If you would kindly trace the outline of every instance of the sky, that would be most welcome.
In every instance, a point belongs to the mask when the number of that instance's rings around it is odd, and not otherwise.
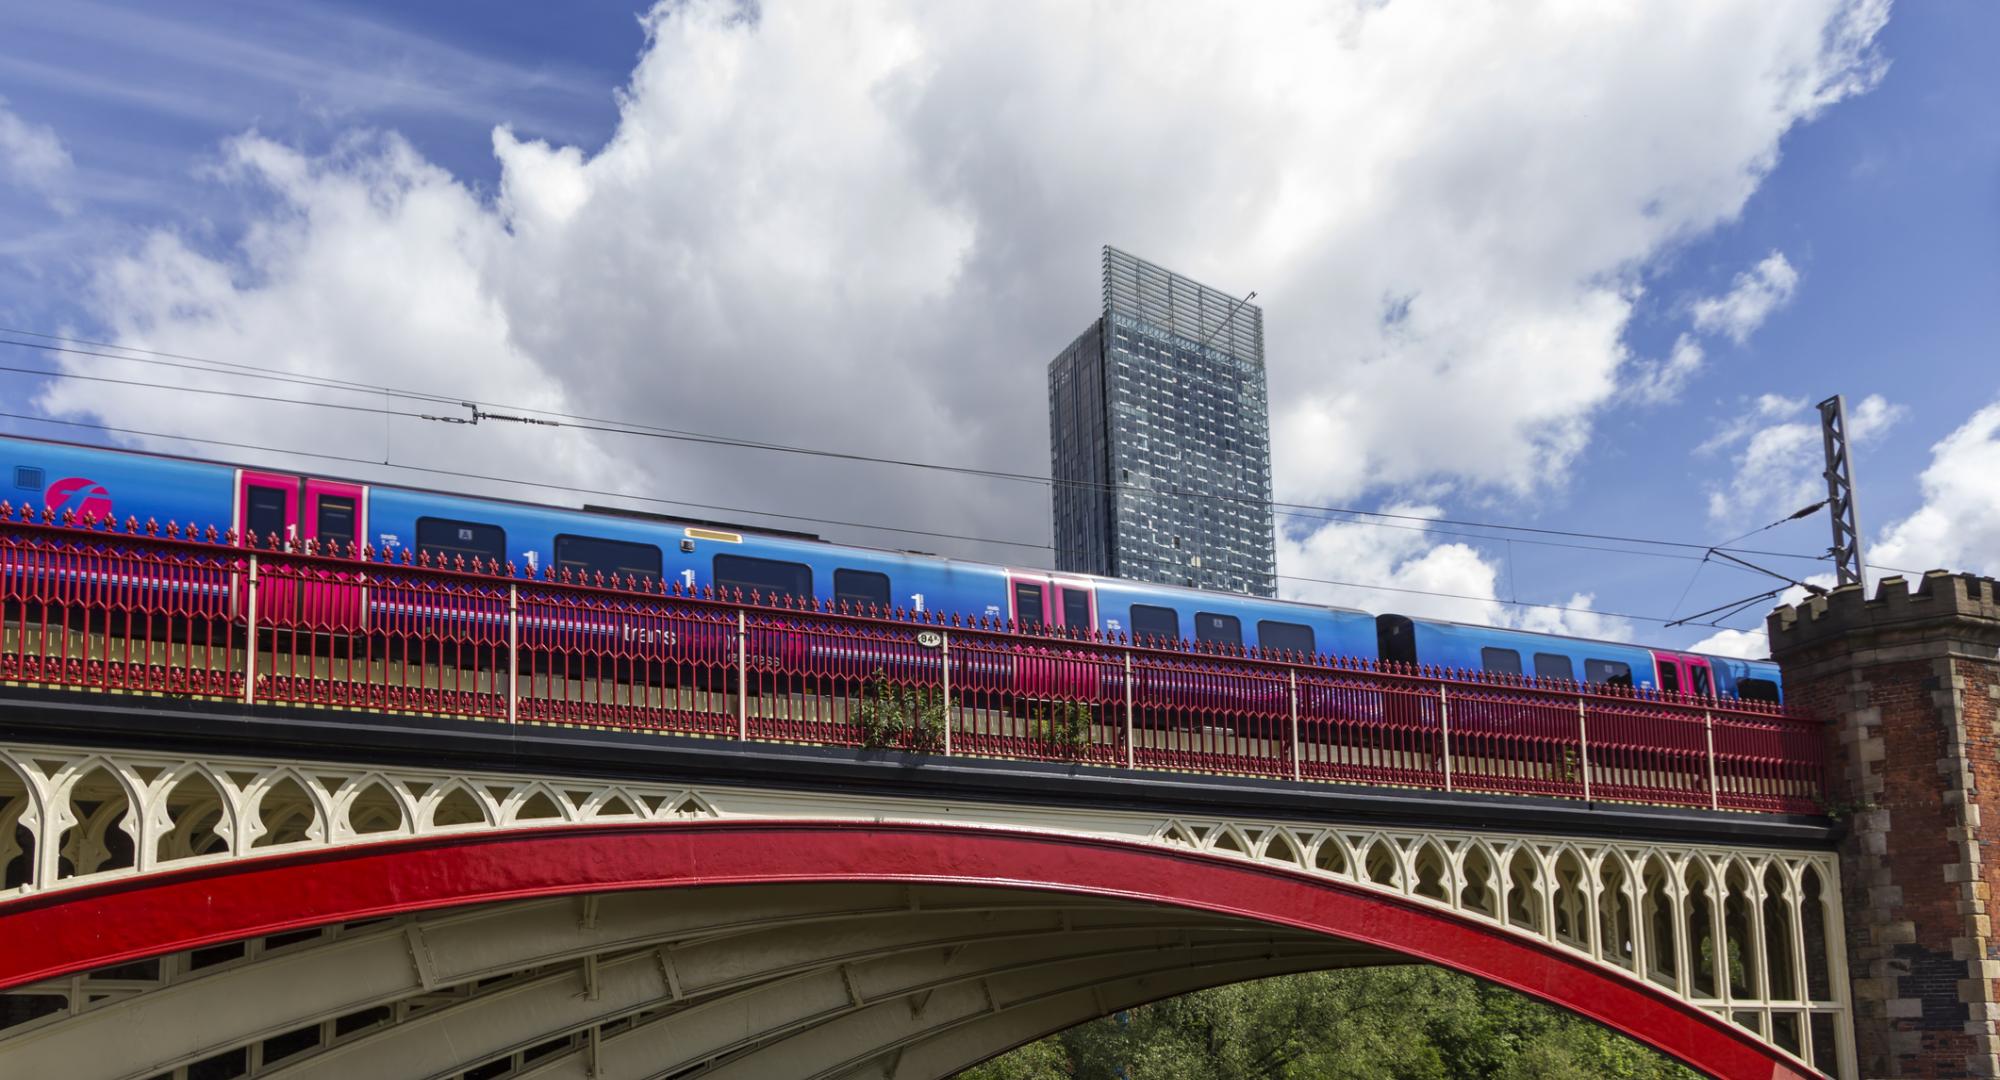
[[[1765,528],[1824,497],[1816,401],[1846,395],[1871,565],[2000,573],[2000,70],[1989,62],[2000,8],[1981,0],[1452,4],[1373,0],[1237,5],[1196,2],[815,2],[122,4],[80,1],[0,8],[0,330],[1,430],[563,503],[613,502],[1032,567],[1052,564],[1046,486],[688,440],[687,433],[1046,476],[1046,362],[1095,317],[1100,246],[1110,243],[1257,302],[1265,311],[1282,594],[1311,601],[1757,655],[1768,591],[1828,577],[1826,516]],[[466,399],[593,422],[443,424]],[[118,345],[53,353],[23,331]],[[1706,553],[1731,541],[1776,578]],[[1746,600],[1732,616],[1663,625]]]

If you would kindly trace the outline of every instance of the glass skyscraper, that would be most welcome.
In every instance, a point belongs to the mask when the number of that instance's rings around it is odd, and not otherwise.
[[[1260,308],[1107,245],[1103,252],[1103,315],[1049,364],[1054,536],[1058,569],[1267,596],[1275,595],[1275,553],[1270,488],[1268,414]]]

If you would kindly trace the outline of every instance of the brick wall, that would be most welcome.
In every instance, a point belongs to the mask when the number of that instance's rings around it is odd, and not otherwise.
[[[1996,743],[1996,705],[2000,705],[2000,613],[1994,580],[1932,572],[1912,590],[1903,578],[1885,579],[1872,600],[1856,586],[1775,611],[1770,619],[1773,654],[1783,667],[1787,698],[1826,720],[1832,768],[1832,811],[1848,825],[1841,845],[1842,890],[1860,1072],[1866,1077],[2000,1077],[1994,1030],[2000,1013],[2000,942],[1993,936],[1988,904],[2000,875],[2000,802],[2000,743]]]

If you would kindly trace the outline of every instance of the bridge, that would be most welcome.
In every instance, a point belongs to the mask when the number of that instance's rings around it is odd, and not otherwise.
[[[0,506],[0,1070],[20,1076],[938,1077],[1089,1018],[1195,989],[1288,972],[1403,962],[1439,963],[1575,1011],[1718,1076],[1991,1075],[1994,974],[1976,815],[1992,765],[1994,583],[1939,574],[1864,601],[1855,588],[1772,618],[1791,707],[1090,635],[616,581],[313,549],[149,523],[56,521]]]

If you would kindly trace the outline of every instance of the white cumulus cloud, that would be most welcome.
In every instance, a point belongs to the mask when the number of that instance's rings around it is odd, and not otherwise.
[[[1978,410],[1969,420],[1932,448],[1932,461],[1919,478],[1924,502],[1916,512],[1886,528],[1866,554],[1870,562],[1917,571],[1939,568],[1990,575],[2000,574],[2000,401]]]
[[[1721,296],[1698,299],[1693,305],[1692,312],[1695,327],[1703,332],[1724,334],[1741,346],[1772,313],[1791,301],[1799,282],[1799,275],[1781,251],[1773,251],[1751,269],[1736,276],[1729,292]]]
[[[1752,518],[1778,518],[1825,498],[1824,445],[1818,412],[1803,398],[1792,399],[1766,393],[1699,448],[1697,453],[1714,453],[1733,447],[1731,475],[1708,489],[1708,508],[1711,518],[1723,525],[1764,524]],[[1871,393],[1848,412],[1848,437],[1857,446],[1873,439],[1902,419],[1907,410]]]
[[[1673,245],[1733,219],[1775,163],[1784,134],[1881,76],[1873,42],[1888,13],[1882,0],[1466,8],[1377,3],[965,4],[687,1],[656,6],[608,142],[580,148],[494,132],[501,179],[491,194],[430,164],[394,135],[357,135],[314,155],[251,134],[230,142],[214,183],[238,186],[257,208],[237,241],[165,221],[144,245],[102,260],[94,307],[125,344],[696,430],[1033,472],[1047,467],[1044,363],[1094,317],[1098,246],[1108,241],[1239,294],[1256,288],[1266,313],[1276,482],[1287,499],[1386,497],[1417,488],[1525,493],[1559,481],[1627,377],[1626,331],[1643,266]],[[488,424],[474,427],[59,385],[39,401],[48,412],[138,427],[653,493],[713,506],[762,508],[1046,543],[1047,490],[616,436]],[[1644,379],[1669,396],[1700,366],[1691,346]],[[1477,551],[1440,550],[1423,574],[1476,573]],[[1045,564],[1047,551],[960,544],[953,551]],[[944,547],[954,542],[850,533],[884,543]]]
[[[1629,622],[1590,610],[1594,597],[1579,593],[1545,607],[1507,604],[1499,585],[1503,569],[1471,543],[1439,542],[1419,525],[1399,525],[1359,520],[1330,522],[1307,530],[1280,530],[1277,555],[1287,577],[1280,582],[1280,595],[1290,599],[1484,625],[1512,626],[1536,631],[1624,641],[1632,635]],[[1443,511],[1435,505],[1397,505],[1387,512],[1414,518],[1437,518]]]
[[[74,174],[74,164],[69,153],[54,131],[49,126],[29,123],[9,108],[5,98],[0,98],[0,179],[41,196],[57,209],[68,212],[74,205],[68,189]]]

